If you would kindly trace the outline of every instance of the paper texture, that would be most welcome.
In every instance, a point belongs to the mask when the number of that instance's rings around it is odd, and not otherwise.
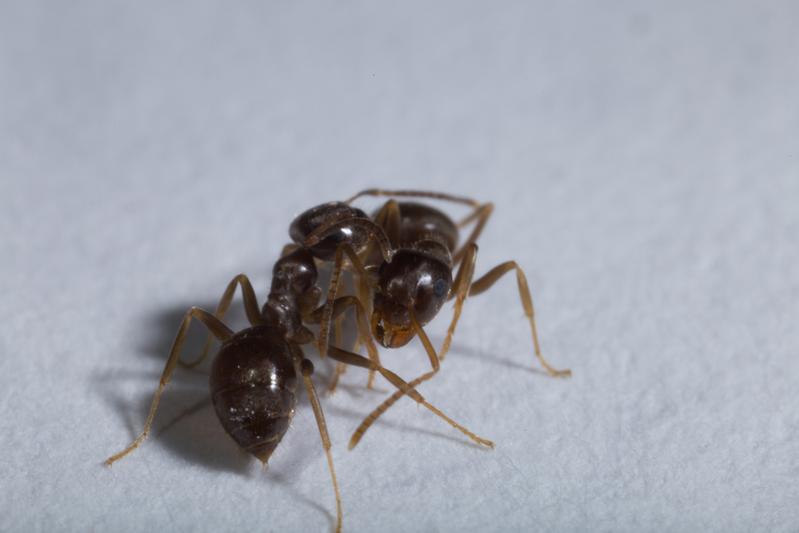
[[[366,372],[351,368],[335,396],[322,395],[342,492],[345,531],[799,531],[799,332],[799,144],[799,10],[794,2],[424,3],[88,3],[6,2],[0,6],[0,373],[0,530],[8,532],[161,531],[331,531],[335,509],[326,463],[308,401],[302,396],[292,427],[264,472],[223,433],[210,406],[205,371],[178,371],[164,396],[151,439],[110,470],[100,464],[139,432],[176,328],[189,305],[213,308],[228,281],[241,271],[250,275],[261,303],[293,216],[316,204],[347,197],[364,187],[433,189],[495,202],[496,209],[480,241],[477,276],[511,258],[524,268],[533,291],[543,351],[554,366],[574,370],[572,380],[553,380],[540,373],[512,274],[467,304],[440,376],[420,389],[431,402],[474,431],[497,442],[495,451],[478,450],[451,428],[406,398],[388,412],[353,452],[345,444],[362,418],[392,391],[381,379],[377,391],[365,391]],[[430,365],[418,341],[403,348],[381,351],[384,363],[409,380]],[[452,312],[449,304],[428,329],[439,347]],[[323,390],[333,367],[310,352]],[[198,326],[188,344],[196,350],[204,335]],[[243,312],[231,313],[231,326],[244,327]],[[465,210],[438,203],[458,218]],[[380,203],[374,199],[358,204],[369,211]]]

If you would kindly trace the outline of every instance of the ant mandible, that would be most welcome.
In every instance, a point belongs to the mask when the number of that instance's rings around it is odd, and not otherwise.
[[[336,531],[340,531],[342,524],[341,499],[330,449],[331,445],[321,405],[312,381],[313,365],[304,355],[301,346],[314,341],[314,335],[302,322],[323,316],[324,308],[317,308],[321,291],[317,285],[317,269],[315,259],[329,257],[329,247],[341,249],[339,240],[345,240],[357,249],[367,242],[377,243],[386,262],[392,259],[387,239],[381,228],[366,217],[353,217],[351,211],[340,220],[348,220],[313,246],[289,246],[274,266],[271,288],[267,301],[260,310],[255,293],[247,276],[240,274],[229,283],[214,314],[197,307],[190,308],[182,320],[156,390],[142,431],[129,446],[104,462],[109,466],[134,450],[148,437],[163,392],[180,360],[180,355],[191,321],[197,319],[222,343],[210,369],[210,392],[217,416],[225,430],[241,448],[255,456],[265,465],[287,430],[295,409],[298,378],[302,380],[313,410],[327,460],[335,495],[337,512]],[[323,353],[342,364],[361,367],[379,373],[395,387],[480,445],[493,448],[493,443],[476,435],[444,414],[393,372],[376,362],[377,351],[372,342],[365,311],[356,298],[344,297],[328,303],[334,308],[355,307],[360,342],[369,348],[370,359],[330,344]],[[239,285],[242,291],[244,307],[250,326],[235,333],[223,323],[222,319]]]

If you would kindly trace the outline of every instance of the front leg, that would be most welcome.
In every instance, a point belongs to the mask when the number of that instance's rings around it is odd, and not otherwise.
[[[387,380],[398,389],[418,403],[426,408],[455,428],[477,444],[490,448],[494,448],[494,443],[487,439],[480,437],[446,415],[440,410],[425,400],[425,398],[395,373],[381,366],[374,363],[368,359],[359,355],[341,349],[335,346],[330,346],[328,355],[333,359],[349,365],[358,366],[379,372]]]
[[[381,365],[378,351],[370,332],[364,307],[357,297],[353,296],[345,296],[332,300],[328,300],[323,307],[319,308],[304,318],[307,322],[312,324],[321,321],[326,315],[328,320],[336,320],[343,315],[349,307],[354,307],[356,314],[356,321],[358,329],[358,339],[359,343],[365,346],[370,360],[377,365]],[[370,369],[367,387],[371,389],[373,386],[375,370]],[[340,363],[335,370],[334,381],[343,373],[344,366]],[[335,385],[331,384],[331,392],[335,389]]]
[[[542,355],[537,332],[533,303],[526,277],[523,271],[515,261],[508,261],[495,267],[479,279],[473,282],[469,291],[469,296],[475,296],[490,289],[504,274],[516,270],[518,288],[524,312],[529,321],[536,356],[549,375],[553,377],[571,377],[571,369],[559,370],[552,367]]]

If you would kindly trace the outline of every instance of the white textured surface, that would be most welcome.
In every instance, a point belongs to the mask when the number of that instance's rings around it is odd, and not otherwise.
[[[0,3],[0,487],[0,531],[326,531],[332,527],[333,496],[312,416],[305,403],[265,474],[223,435],[207,403],[170,426],[170,420],[208,396],[204,376],[182,372],[165,398],[154,439],[108,471],[99,463],[138,432],[181,313],[191,304],[212,305],[234,273],[250,272],[262,299],[292,215],[323,201],[342,198],[365,186],[424,187],[493,200],[498,208],[481,241],[478,273],[509,257],[526,267],[536,299],[544,350],[554,364],[574,369],[572,381],[555,381],[533,372],[530,340],[511,279],[469,304],[441,376],[422,389],[431,401],[499,445],[493,453],[466,446],[458,434],[407,400],[396,406],[353,453],[345,450],[349,433],[384,394],[364,392],[362,372],[349,371],[342,392],[324,400],[342,489],[346,531],[799,531],[799,120],[799,10],[794,2],[526,2],[514,3],[408,2],[136,3],[20,1]],[[415,344],[384,356],[385,363],[409,378],[424,367],[425,355]],[[440,317],[430,329],[438,342],[448,319]]]

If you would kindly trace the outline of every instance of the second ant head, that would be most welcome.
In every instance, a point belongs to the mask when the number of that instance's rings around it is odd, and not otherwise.
[[[433,254],[420,250],[402,249],[397,252],[390,263],[383,262],[379,270],[377,287],[374,295],[371,325],[373,336],[383,347],[396,348],[407,344],[416,334],[415,318],[418,326],[423,326],[434,318],[448,297],[452,283],[451,269]]]

